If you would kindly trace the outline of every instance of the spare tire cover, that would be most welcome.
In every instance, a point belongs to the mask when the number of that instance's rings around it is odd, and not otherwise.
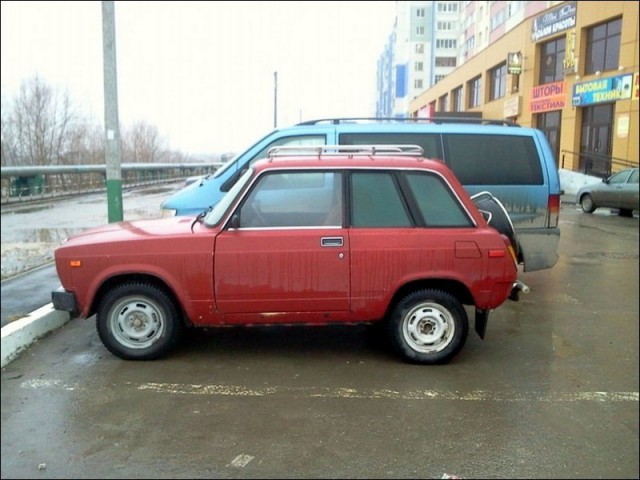
[[[503,204],[494,196],[489,192],[478,192],[471,197],[479,209],[485,216],[489,225],[496,229],[499,232],[507,236],[511,242],[511,244],[515,251],[516,255],[519,255],[519,247],[514,226]]]

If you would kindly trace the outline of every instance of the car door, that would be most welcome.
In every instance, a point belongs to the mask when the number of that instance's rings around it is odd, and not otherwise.
[[[281,322],[305,321],[304,312],[337,312],[349,310],[349,237],[341,221],[327,221],[335,202],[342,202],[342,180],[340,172],[289,172],[274,171],[262,174],[236,211],[234,228],[228,228],[217,236],[214,263],[214,285],[217,308],[225,317],[225,321],[233,324],[235,314],[246,315],[240,321],[247,323],[246,314],[256,314],[255,322]]]
[[[638,169],[633,169],[627,181],[622,185],[620,193],[620,207],[628,209],[638,209],[640,197],[639,192],[639,173]]]
[[[619,208],[623,197],[622,193],[625,188],[630,174],[630,170],[625,170],[612,175],[598,187],[594,200],[597,205],[612,208]]]

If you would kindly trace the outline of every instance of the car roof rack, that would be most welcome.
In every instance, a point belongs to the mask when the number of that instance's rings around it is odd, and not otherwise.
[[[311,120],[299,123],[295,126],[308,126],[328,123],[336,125],[341,124],[372,122],[389,123],[393,122],[404,123],[422,123],[441,124],[446,123],[469,124],[495,125],[521,127],[518,123],[512,121],[501,119],[489,119],[473,117],[457,117],[403,117],[399,118],[391,117],[356,117],[334,118],[327,118]]]
[[[355,156],[370,156],[381,155],[423,157],[425,152],[422,147],[418,145],[316,145],[314,146],[277,146],[269,149],[267,155],[269,159],[286,156]]]

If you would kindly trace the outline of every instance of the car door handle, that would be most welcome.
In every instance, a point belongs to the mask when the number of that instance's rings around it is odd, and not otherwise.
[[[341,247],[344,245],[344,241],[343,237],[322,237],[321,240],[321,246],[326,247]]]

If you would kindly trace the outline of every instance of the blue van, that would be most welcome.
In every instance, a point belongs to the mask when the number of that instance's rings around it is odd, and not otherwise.
[[[173,194],[162,203],[163,215],[196,215],[218,202],[252,162],[267,155],[268,150],[277,146],[356,145],[390,144],[395,145],[418,145],[422,147],[426,157],[440,159],[450,167],[471,195],[487,192],[498,198],[508,212],[516,232],[519,246],[519,259],[524,271],[534,271],[553,267],[557,263],[560,231],[558,226],[561,190],[557,166],[548,142],[542,131],[508,122],[466,118],[402,119],[359,119],[350,118],[313,120],[273,131],[229,161],[212,175],[205,177]]]

